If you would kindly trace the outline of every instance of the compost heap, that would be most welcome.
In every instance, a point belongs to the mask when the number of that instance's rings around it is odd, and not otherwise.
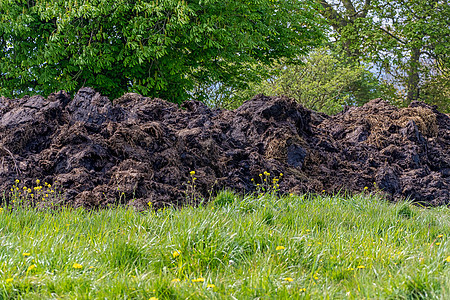
[[[407,108],[399,109],[380,99],[373,100],[361,107],[352,107],[333,117],[307,110],[289,98],[258,95],[235,110],[212,110],[199,102],[189,101],[180,108],[175,104],[130,93],[112,101],[89,88],[83,88],[72,98],[64,91],[52,94],[47,99],[37,96],[14,99],[0,98],[0,151],[2,158],[0,169],[0,187],[9,202],[11,186],[16,185],[12,193],[21,192],[23,186],[34,187],[37,178],[64,193],[64,202],[76,206],[99,207],[114,203],[130,204],[138,208],[185,204],[187,200],[207,199],[218,191],[228,189],[243,193],[255,191],[257,185],[278,180],[280,193],[292,193],[381,192],[393,201],[409,197],[412,201],[431,206],[450,204],[450,117],[421,102],[414,102]],[[191,184],[195,176],[195,190]]]

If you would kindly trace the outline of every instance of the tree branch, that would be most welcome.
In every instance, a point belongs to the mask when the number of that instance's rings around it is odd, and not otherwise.
[[[352,14],[350,15],[355,15],[356,17],[356,12],[355,8],[353,4],[350,0],[342,0],[343,4],[348,12]]]
[[[357,16],[364,18],[366,17],[371,4],[371,0],[365,0],[365,1],[362,12]]]
[[[407,43],[398,37],[394,35],[390,32],[382,27],[379,28],[383,31],[383,32],[387,34],[401,43],[405,45],[407,44]]]
[[[319,2],[324,9],[321,13],[326,19],[328,19],[335,30],[338,30],[346,26],[348,23],[331,5],[324,0],[320,0]]]

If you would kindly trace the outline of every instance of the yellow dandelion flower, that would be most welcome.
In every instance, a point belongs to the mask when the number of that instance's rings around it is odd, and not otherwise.
[[[442,243],[439,242],[437,242],[436,245],[438,246]]]
[[[359,269],[363,269],[366,267],[364,265],[360,265],[356,267]]]
[[[447,261],[445,262],[450,262],[450,256],[449,256],[445,259]]]
[[[215,288],[215,285],[213,284],[207,284],[207,288]]]
[[[283,250],[286,248],[283,246],[277,246],[276,249],[276,251]]]
[[[368,187],[366,186],[365,185],[364,190],[368,190]]]
[[[178,258],[176,257],[180,256],[180,251],[178,250],[174,251],[172,254],[173,258]]]
[[[16,185],[17,184],[20,182],[17,178],[15,181]]]
[[[180,279],[176,278],[174,279],[172,279],[171,282],[173,283],[180,282]]]
[[[299,289],[299,291],[304,292],[306,292],[306,288],[303,288]]]
[[[438,238],[442,238],[444,236],[441,234],[436,237]]]
[[[195,171],[190,171],[190,175],[193,175],[191,176],[195,175]]]
[[[279,174],[280,178],[281,177],[285,175],[282,173]]]
[[[155,297],[151,297],[151,298],[148,299],[150,300],[157,300],[159,299]]]
[[[0,212],[4,211],[2,210],[4,209],[0,207]]]
[[[346,270],[351,271],[355,270],[353,269],[355,268],[351,268],[351,267]]]
[[[88,269],[93,269],[94,267],[93,266],[89,266]]]
[[[293,278],[287,277],[288,278],[284,278],[284,281],[293,282]]]
[[[27,272],[29,272],[36,268],[37,266],[34,264],[30,265],[27,269]]]
[[[32,192],[31,188],[28,188],[27,192],[30,193]]]
[[[23,190],[27,190],[27,187],[25,186],[24,185]]]
[[[11,278],[7,278],[5,281],[7,282],[5,283],[9,283],[13,281],[15,279]]]
[[[293,193],[290,193],[289,196],[293,196]]]
[[[81,269],[82,267],[82,265],[78,263],[74,263],[72,267],[75,269]]]
[[[193,279],[192,282],[204,282],[205,280],[205,278],[199,277],[201,278]]]
[[[316,275],[315,274],[313,278],[316,280],[318,280],[318,276]]]
[[[40,180],[38,179],[36,179],[36,184],[39,185],[40,184]]]
[[[32,254],[26,252],[22,254],[24,257],[30,256]]]

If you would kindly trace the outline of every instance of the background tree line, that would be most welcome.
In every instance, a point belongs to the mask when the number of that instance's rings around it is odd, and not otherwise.
[[[360,105],[373,98],[381,96],[395,104],[406,105],[413,100],[420,100],[439,105],[441,110],[450,111],[450,22],[450,6],[446,0],[396,0],[392,1],[372,0],[335,1],[329,0],[221,0],[34,0],[1,0],[0,5],[0,95],[14,97],[35,93],[46,95],[60,89],[74,92],[83,86],[90,86],[114,99],[126,92],[137,92],[146,96],[159,97],[179,103],[189,99],[197,99],[214,106],[233,108],[256,93],[283,94],[293,97],[308,107],[330,113],[338,112],[345,105]]]

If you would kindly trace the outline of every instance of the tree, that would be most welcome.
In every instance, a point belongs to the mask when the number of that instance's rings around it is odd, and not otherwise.
[[[272,77],[261,83],[252,84],[248,90],[237,93],[236,98],[242,101],[258,93],[270,95],[285,95],[295,99],[305,107],[330,114],[334,114],[342,110],[345,105],[361,105],[372,99],[383,96],[387,100],[393,99],[393,87],[379,81],[365,66],[353,63],[338,53],[327,48],[319,48],[308,54],[299,58],[300,64],[277,64],[272,71]]]
[[[280,0],[144,0],[1,0],[0,5],[0,94],[7,96],[20,96],[31,92],[45,94],[61,89],[75,91],[83,86],[90,86],[111,97],[117,97],[126,92],[138,92],[147,96],[159,97],[176,102],[184,101],[196,83],[211,84],[218,82],[231,86],[241,86],[247,82],[262,78],[256,64],[269,65],[282,57],[290,58],[300,53],[305,53],[310,47],[320,44],[323,36],[319,19],[309,0],[298,1]]]
[[[322,7],[320,11],[334,31],[336,40],[346,52],[348,56],[356,60],[364,59],[373,62],[381,72],[391,77],[406,90],[406,102],[423,98],[420,91],[422,86],[432,72],[447,77],[450,64],[450,6],[447,0],[344,0],[340,1],[326,0],[318,0]]]

